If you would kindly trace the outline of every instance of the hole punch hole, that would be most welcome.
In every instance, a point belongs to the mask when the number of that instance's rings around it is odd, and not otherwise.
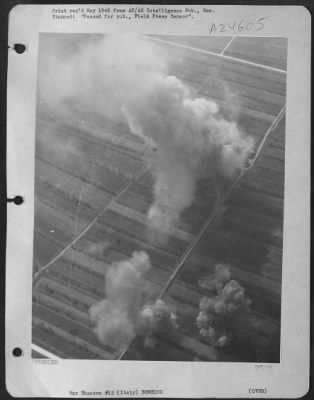
[[[26,48],[27,47],[23,44],[17,44],[19,43],[15,44],[14,45],[13,47],[16,52],[16,53],[21,54],[25,52]]]
[[[23,197],[21,196],[15,196],[13,200],[14,204],[19,205],[21,205],[24,201]]]
[[[17,357],[21,357],[23,353],[22,349],[18,347],[15,347],[12,351],[13,356]]]
[[[20,205],[24,202],[24,198],[21,196],[16,196],[13,198],[9,198],[8,197],[7,202],[12,202],[16,205]]]

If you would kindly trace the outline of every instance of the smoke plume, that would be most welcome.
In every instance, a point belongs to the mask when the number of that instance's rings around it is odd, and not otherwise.
[[[100,130],[102,118],[118,121],[127,125],[130,132],[140,138],[154,152],[148,151],[154,174],[154,200],[148,212],[148,220],[153,227],[171,228],[178,220],[182,212],[193,203],[197,181],[202,177],[219,176],[231,178],[241,170],[254,144],[252,138],[245,135],[233,120],[225,119],[217,102],[209,98],[199,97],[182,81],[176,77],[168,74],[168,64],[170,52],[168,54],[152,41],[138,36],[112,35],[83,41],[70,52],[70,45],[64,49],[57,43],[50,46],[58,47],[41,57],[40,96],[42,102],[67,116],[76,112],[77,118],[95,124],[98,119]]]
[[[105,282],[105,298],[91,307],[90,312],[90,317],[92,322],[95,326],[95,331],[101,343],[108,345],[119,351],[124,350],[137,335],[144,337],[144,345],[149,346],[154,346],[156,340],[154,336],[161,333],[171,332],[176,328],[175,323],[175,316],[168,306],[161,299],[151,303],[148,297],[149,289],[144,278],[145,275],[151,267],[149,257],[144,251],[139,252],[134,252],[130,259],[115,263],[113,263],[107,272]]]
[[[215,273],[207,279],[200,282],[200,286],[209,291],[210,296],[201,298],[200,303],[200,311],[197,317],[197,324],[201,335],[207,338],[212,345],[222,347],[228,345],[234,338],[242,340],[249,339],[254,333],[254,325],[250,313],[250,307],[251,301],[246,297],[244,289],[237,281],[231,279],[230,267],[222,264],[218,264],[215,269]]]
[[[159,299],[154,303],[145,305],[142,310],[141,315],[141,325],[142,334],[144,337],[144,346],[149,347],[154,347],[156,342],[155,334],[174,334],[177,327],[176,320],[176,316],[174,313],[164,301]]]

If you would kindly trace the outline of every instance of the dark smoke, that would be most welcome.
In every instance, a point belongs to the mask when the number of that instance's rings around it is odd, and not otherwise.
[[[229,266],[221,264],[217,264],[214,275],[199,283],[202,287],[210,292],[210,296],[202,297],[200,301],[200,311],[197,317],[197,325],[202,336],[206,337],[212,345],[222,347],[227,345],[234,339],[245,340],[250,338],[254,332],[254,325],[251,316],[250,308],[251,300],[245,294],[244,288],[236,281],[231,279]]]

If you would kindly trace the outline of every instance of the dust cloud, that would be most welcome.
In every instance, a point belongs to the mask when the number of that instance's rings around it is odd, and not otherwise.
[[[132,341],[138,335],[144,338],[144,346],[153,347],[156,342],[156,334],[164,333],[162,334],[172,333],[176,328],[176,317],[167,304],[161,300],[150,301],[149,296],[149,286],[145,279],[145,275],[151,268],[149,257],[145,252],[141,251],[132,253],[132,258],[114,263],[110,266],[106,274],[105,281],[105,298],[92,306],[90,309],[90,318],[100,342],[111,347],[117,351],[123,351]]]

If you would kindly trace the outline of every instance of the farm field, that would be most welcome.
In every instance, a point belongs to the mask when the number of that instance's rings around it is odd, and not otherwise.
[[[33,343],[62,358],[93,359],[240,361],[268,361],[279,362],[279,346],[271,347],[280,334],[281,279],[284,190],[285,116],[286,75],[285,71],[286,49],[285,39],[275,38],[243,38],[219,37],[206,38],[159,36],[146,38],[170,56],[168,73],[182,80],[199,96],[215,100],[226,117],[232,115],[242,130],[254,138],[257,151],[248,162],[244,173],[233,180],[208,178],[201,179],[198,183],[194,204],[185,211],[170,233],[161,227],[157,228],[148,227],[146,214],[154,198],[154,176],[145,151],[145,143],[137,136],[131,134],[124,121],[102,118],[101,129],[72,115],[54,116],[46,110],[44,105],[39,105],[37,115],[35,190],[33,321]],[[162,298],[175,308],[178,319],[178,332],[176,337],[159,337],[155,348],[145,348],[139,336],[121,353],[99,342],[89,318],[88,311],[91,306],[103,298],[106,272],[113,262],[128,259],[136,250],[145,250],[150,257],[152,267],[145,276],[151,299]],[[232,275],[245,289],[247,295],[252,301],[252,314],[258,331],[251,344],[237,343],[216,349],[200,336],[195,322],[199,309],[200,298],[207,293],[199,282],[212,272],[217,263],[230,264]],[[168,240],[155,240],[151,237],[164,237]]]
[[[270,136],[253,168],[248,170],[234,189],[228,199],[224,204],[224,209],[217,219],[205,231],[200,240],[175,277],[163,296],[168,302],[175,304],[179,319],[180,329],[191,341],[193,337],[198,341],[198,333],[194,321],[196,316],[200,297],[206,294],[206,290],[200,286],[200,281],[214,271],[214,266],[218,263],[225,263],[231,265],[231,275],[245,287],[247,295],[252,301],[252,311],[258,327],[258,334],[255,339],[255,345],[260,349],[259,360],[263,360],[270,341],[277,335],[280,329],[281,284],[283,199],[283,184],[284,160],[282,159],[276,169],[269,167],[274,149],[283,150],[285,129],[284,120],[281,120],[277,127]],[[248,347],[238,345],[230,348],[224,348],[223,351],[242,361],[252,361],[256,355],[251,353]],[[124,355],[124,359],[132,359],[134,352],[146,352],[139,343],[132,345],[130,350]],[[279,362],[279,348],[276,354],[272,354],[273,362]],[[176,343],[176,347],[186,348],[184,336],[180,344]],[[205,354],[201,348],[202,344],[196,344],[200,354]],[[157,352],[162,352],[162,337]],[[166,343],[165,353],[167,348],[170,344]]]

